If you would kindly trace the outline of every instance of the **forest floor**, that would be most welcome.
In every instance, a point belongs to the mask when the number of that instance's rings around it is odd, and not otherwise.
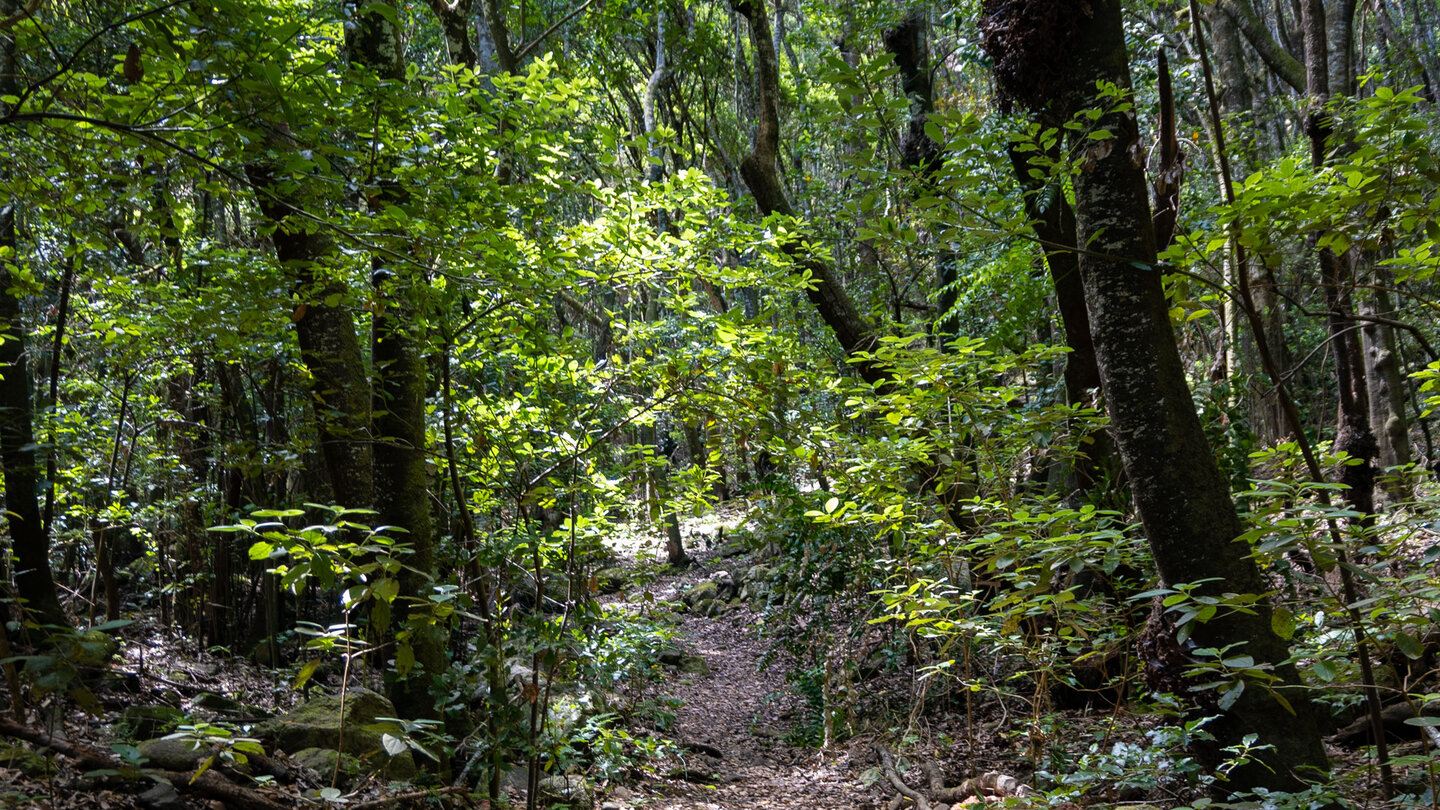
[[[785,681],[787,662],[782,655],[771,655],[770,642],[761,638],[762,617],[743,603],[712,619],[690,612],[681,615],[677,640],[684,653],[702,658],[709,671],[703,674],[678,673],[660,686],[665,694],[679,701],[673,727],[664,733],[686,749],[685,767],[665,778],[610,789],[606,802],[615,808],[642,806],[659,810],[717,810],[721,808],[874,808],[889,800],[874,784],[874,756],[859,738],[828,751],[792,744],[793,731],[806,713],[803,701]],[[681,574],[662,577],[648,587],[657,600],[678,601],[684,589],[714,576],[730,563],[716,551],[697,553],[693,564]]]
[[[786,678],[796,664],[775,647],[774,618],[744,600],[732,599],[718,615],[679,608],[689,590],[762,563],[723,538],[744,519],[734,511],[686,526],[693,565],[678,573],[657,569],[655,539],[633,536],[615,552],[633,576],[608,602],[655,605],[673,617],[675,655],[705,665],[667,667],[663,678],[642,688],[674,714],[670,723],[636,723],[628,733],[672,741],[679,755],[637,764],[624,779],[598,783],[597,810],[709,810],[793,808],[885,808],[896,793],[881,767],[877,744],[901,740],[911,759],[901,761],[905,780],[916,787],[924,780],[913,758],[926,756],[939,774],[976,776],[990,771],[1028,780],[1043,759],[1055,774],[1097,765],[1123,743],[1148,768],[1165,769],[1169,753],[1151,763],[1153,719],[1124,709],[1056,712],[1044,723],[1007,711],[1005,700],[975,700],[973,717],[964,717],[964,699],[917,690],[916,672],[877,673],[855,687],[850,724],[827,749],[815,748],[818,715]],[[141,802],[132,781],[97,776],[99,757],[114,757],[121,714],[134,706],[163,703],[200,718],[202,696],[229,696],[270,712],[283,711],[301,699],[287,677],[237,658],[200,651],[146,618],[123,630],[124,643],[87,713],[69,699],[47,698],[48,710],[29,717],[29,727],[52,737],[63,756],[44,754],[44,746],[15,744],[10,722],[0,719],[0,756],[0,807],[44,807],[59,810],[224,808],[243,806],[210,796],[173,795],[174,803]],[[348,807],[435,807],[434,801],[406,785],[373,780],[348,797]],[[327,806],[300,796],[307,784],[293,783],[254,790],[275,808]],[[1157,803],[1158,793],[1116,787],[1099,790],[1089,799],[1111,804],[1150,800],[1160,806],[1177,806],[1178,794]],[[1373,781],[1351,776],[1348,787],[1357,807],[1375,807]],[[1332,749],[1339,773],[1364,773],[1356,754]],[[38,751],[47,758],[40,775],[19,760]],[[444,807],[487,807],[451,792]],[[63,746],[96,753],[88,762]],[[1396,750],[1395,754],[1416,754],[1418,742]],[[512,790],[512,806],[524,807],[523,796]]]

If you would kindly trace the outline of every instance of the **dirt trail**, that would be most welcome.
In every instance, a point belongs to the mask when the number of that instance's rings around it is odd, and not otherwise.
[[[743,606],[715,619],[686,614],[680,627],[684,651],[703,657],[711,672],[703,675],[674,674],[662,691],[683,701],[668,736],[683,743],[696,743],[717,749],[724,756],[713,758],[692,749],[686,756],[687,778],[647,783],[633,788],[636,804],[643,798],[645,807],[666,810],[736,808],[868,808],[881,806],[880,792],[860,784],[860,775],[867,767],[842,748],[828,752],[787,744],[786,735],[804,715],[802,701],[787,688],[783,663],[773,662],[763,670],[757,669],[768,648],[756,635],[756,615]],[[703,578],[706,568],[688,573],[681,581],[690,584]]]

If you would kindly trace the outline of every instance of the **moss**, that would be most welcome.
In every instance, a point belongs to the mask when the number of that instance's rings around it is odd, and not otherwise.
[[[366,761],[392,779],[408,779],[416,773],[415,762],[408,750],[392,758],[385,752],[382,742],[383,734],[395,732],[394,724],[376,721],[381,717],[395,717],[395,706],[382,695],[367,689],[352,689],[346,695],[342,730],[339,696],[326,696],[313,699],[285,715],[265,722],[256,727],[253,735],[281,750],[292,752],[312,748],[324,748],[338,750]]]

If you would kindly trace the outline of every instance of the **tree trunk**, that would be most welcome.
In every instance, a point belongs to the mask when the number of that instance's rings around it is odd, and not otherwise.
[[[298,303],[290,316],[296,329],[301,355],[313,381],[311,391],[322,454],[336,504],[353,508],[371,506],[374,493],[370,436],[370,394],[354,320],[344,301],[347,291],[344,285],[330,277],[325,264],[336,260],[338,251],[326,231],[311,227],[305,214],[306,197],[304,187],[280,182],[273,164],[255,162],[246,166],[247,176],[256,188],[259,210],[274,226],[272,237],[278,258],[291,274]],[[296,146],[284,124],[272,125],[268,147],[282,153],[295,151]]]
[[[9,551],[15,558],[14,581],[24,611],[42,624],[69,627],[69,621],[59,601],[49,559],[50,544],[38,497],[41,483],[33,425],[33,405],[27,345],[29,336],[21,314],[21,304],[14,274],[18,245],[15,204],[11,202],[0,204],[0,469],[3,473],[7,528],[12,542]],[[16,95],[18,71],[14,39],[0,34],[0,98]],[[20,12],[21,4],[15,0],[0,0],[0,19],[9,19]],[[0,116],[9,112],[8,104],[0,100]],[[19,133],[15,127],[7,127],[4,134]]]
[[[794,213],[780,180],[776,166],[779,148],[779,69],[768,17],[762,0],[732,0],[732,7],[749,20],[759,76],[758,120],[751,151],[741,163],[740,171],[762,214],[793,217]],[[874,328],[862,317],[826,262],[813,254],[800,239],[792,239],[783,246],[785,253],[812,278],[806,294],[837,339],[846,355],[851,357],[874,348]],[[859,361],[854,364],[861,377],[873,385],[885,380],[885,373],[871,362]]]
[[[1098,407],[1097,396],[1101,383],[1078,261],[1074,210],[1058,187],[1049,187],[1029,174],[1029,160],[1012,146],[1008,151],[1013,173],[1022,189],[1027,217],[1043,252],[1054,290],[1066,344],[1071,350],[1065,360],[1064,379],[1067,404]],[[1101,428],[1080,439],[1084,454],[1073,467],[1073,485],[1082,490],[1091,490],[1106,479],[1114,480],[1118,471],[1108,430]]]
[[[1360,463],[1343,466],[1338,481],[1348,487],[1345,496],[1352,508],[1366,516],[1374,511],[1374,469],[1371,463],[1377,453],[1376,441],[1371,429],[1362,347],[1350,311],[1354,277],[1349,256],[1340,256],[1327,246],[1318,250],[1319,269],[1327,307],[1326,326],[1334,356],[1338,401],[1338,422],[1334,449],[1346,453]],[[1302,18],[1305,38],[1308,108],[1305,129],[1310,140],[1312,164],[1318,172],[1328,161],[1327,152],[1331,126],[1325,106],[1338,79],[1331,74],[1331,61],[1328,57],[1328,36],[1334,32],[1327,24],[1323,0],[1302,0]],[[1345,77],[1338,77],[1339,84],[1345,84]]]
[[[1370,422],[1377,444],[1379,466],[1382,470],[1412,462],[1406,410],[1406,389],[1396,350],[1394,329],[1388,324],[1366,319],[1362,328],[1365,375],[1367,385]],[[1392,316],[1389,292],[1377,285],[1361,303],[1360,314],[1372,318],[1387,318]],[[1393,497],[1404,499],[1411,493],[1403,483],[1397,481],[1387,488]]]
[[[1245,543],[1236,542],[1243,529],[1193,405],[1171,324],[1156,253],[1142,160],[1133,158],[1143,150],[1133,112],[1108,113],[1095,123],[1112,136],[1097,141],[1072,133],[1072,147],[1085,156],[1074,183],[1078,243],[1089,248],[1078,257],[1107,407],[1117,445],[1159,572],[1168,585],[1200,581],[1199,594],[1264,594],[1266,587]],[[1055,121],[1106,103],[1094,97],[1097,80],[1130,87],[1120,0],[1095,0],[1060,23],[1062,29],[1074,27],[1063,43],[1031,39],[1040,14],[1049,22],[1051,3],[988,3],[982,24],[1003,92],[1022,103],[1046,109]],[[1270,628],[1270,611],[1262,599],[1253,614],[1225,613],[1195,627],[1193,637],[1201,647],[1224,649],[1237,644],[1260,665],[1270,665],[1289,707],[1264,688],[1247,688],[1210,728],[1219,746],[1238,745],[1249,733],[1275,748],[1259,753],[1255,762],[1232,771],[1230,789],[1299,789],[1308,768],[1323,773],[1329,765],[1294,666],[1285,665],[1287,646]],[[1027,68],[1044,64],[1054,83],[1027,81]]]
[[[403,655],[397,652],[398,676],[389,683],[389,695],[403,718],[434,718],[438,716],[429,684],[446,670],[445,629],[412,607],[426,602],[436,567],[425,455],[427,370],[423,354],[424,338],[420,308],[425,280],[413,262],[400,262],[377,255],[372,261],[372,289],[376,302],[372,323],[375,506],[381,523],[405,530],[398,539],[411,549],[399,576],[400,586],[390,632],[400,635],[419,669],[412,672]],[[398,87],[405,75],[403,48],[395,23],[377,9],[378,2],[363,2],[356,11],[356,25],[351,46],[355,63],[392,87]],[[376,209],[405,205],[409,197],[395,179],[386,177],[372,195]],[[376,103],[383,109],[388,88],[382,85]],[[387,173],[390,167],[381,164],[376,172]]]

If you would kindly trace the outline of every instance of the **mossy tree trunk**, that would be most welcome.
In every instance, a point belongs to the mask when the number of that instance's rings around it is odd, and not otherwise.
[[[1106,112],[1094,125],[1111,136],[1092,140],[1085,132],[1071,133],[1071,146],[1083,161],[1073,180],[1079,265],[1105,400],[1118,450],[1160,574],[1167,585],[1199,582],[1198,595],[1264,594],[1266,587],[1245,543],[1238,541],[1242,526],[1197,416],[1170,320],[1155,245],[1140,136],[1133,112]],[[987,2],[982,23],[1001,89],[1010,99],[1065,121],[1080,110],[1106,107],[1095,91],[1100,81],[1127,90],[1130,82],[1120,0],[1095,0],[1083,8],[1066,0],[1032,0],[1022,3]],[[1274,692],[1252,683],[1209,728],[1220,746],[1239,745],[1250,734],[1274,748],[1256,753],[1254,761],[1231,772],[1230,790],[1297,790],[1305,777],[1324,773],[1329,765],[1309,706],[1283,641],[1271,630],[1269,608],[1262,599],[1252,613],[1224,612],[1194,628],[1192,636],[1199,646],[1252,656],[1257,666],[1273,668]]]
[[[417,262],[395,254],[375,255],[372,266],[372,292],[376,301],[372,322],[373,406],[375,507],[381,524],[400,527],[405,533],[397,538],[411,547],[400,575],[400,589],[391,621],[393,633],[402,634],[406,642],[397,649],[413,653],[413,671],[405,653],[397,652],[400,673],[389,685],[389,695],[403,718],[433,718],[438,716],[429,685],[446,667],[446,632],[426,611],[414,609],[426,601],[435,572],[435,550],[425,458],[427,370],[423,351],[425,344],[423,307],[426,282]],[[351,49],[354,66],[371,74],[378,82],[376,104],[384,109],[387,94],[399,88],[406,74],[401,34],[389,15],[377,11],[375,2],[361,2],[356,8]],[[395,178],[383,176],[391,170],[383,161],[376,167],[378,188],[370,194],[375,210],[408,204],[408,194]]]

